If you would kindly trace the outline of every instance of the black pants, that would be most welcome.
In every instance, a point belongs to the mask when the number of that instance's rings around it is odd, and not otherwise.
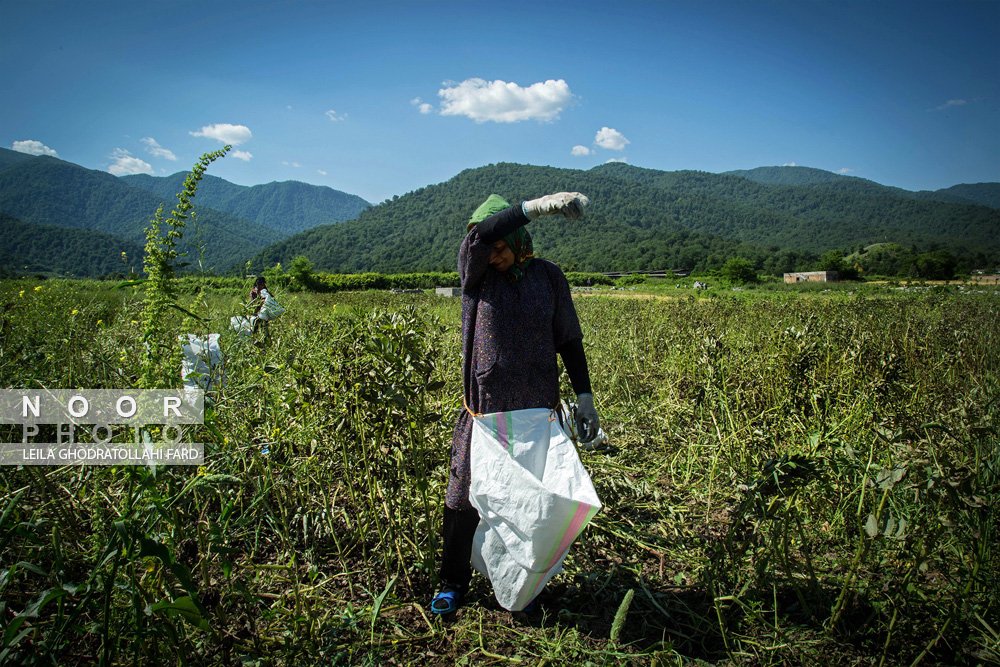
[[[443,528],[443,554],[440,574],[442,590],[448,589],[466,595],[471,577],[471,553],[474,535],[480,519],[478,512],[475,508],[464,510],[455,510],[445,506]]]

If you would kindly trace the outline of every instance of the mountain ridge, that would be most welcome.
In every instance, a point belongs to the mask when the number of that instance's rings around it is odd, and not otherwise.
[[[803,186],[767,186],[739,176],[691,171],[665,172],[619,163],[604,164],[586,171],[504,163],[465,170],[446,182],[422,188],[365,210],[357,219],[331,227],[318,227],[268,247],[250,261],[254,267],[285,263],[300,254],[309,258],[319,270],[396,272],[453,268],[467,215],[490,193],[498,193],[513,202],[560,190],[585,192],[593,204],[575,227],[556,216],[530,226],[537,252],[565,265],[596,271],[668,268],[705,268],[719,264],[722,251],[756,257],[763,266],[765,253],[785,255],[769,263],[777,270],[834,248],[846,248],[890,240],[908,245],[947,247],[964,254],[986,247],[995,253],[1000,235],[1000,212],[985,207],[926,201],[889,193],[843,192]]]
[[[40,156],[0,168],[0,210],[23,222],[93,230],[113,235],[141,246],[145,246],[145,229],[161,204],[167,217],[177,203],[175,198],[168,200],[122,182],[115,176],[47,156]],[[247,256],[283,238],[283,234],[253,222],[196,203],[192,211],[194,217],[187,219],[187,233],[179,250],[194,253],[195,230],[198,226],[212,242],[206,249],[204,258],[207,266],[223,271],[245,260]]]
[[[200,184],[184,242],[192,258],[196,227],[206,241],[206,267],[222,272],[250,263],[257,269],[305,255],[318,269],[338,272],[452,270],[467,216],[489,193],[497,192],[513,202],[561,190],[582,191],[594,201],[580,225],[569,225],[559,215],[530,226],[538,254],[580,270],[623,270],[649,268],[712,268],[732,254],[748,257],[776,272],[805,264],[825,250],[891,242],[970,254],[978,252],[983,261],[1000,250],[1000,207],[1000,183],[960,184],[933,193],[906,191],[859,178],[806,167],[764,167],[716,174],[692,170],[664,171],[611,162],[585,170],[502,163],[463,170],[447,181],[423,187],[373,206],[355,195],[291,180],[244,187],[206,173]],[[143,245],[145,228],[160,203],[167,213],[176,203],[174,193],[182,190],[186,171],[163,177],[140,175],[118,177],[48,156],[31,156],[0,148],[0,209],[18,222],[97,230]],[[292,233],[290,219],[344,216],[328,212],[336,203],[355,207],[356,216]],[[284,226],[285,232],[248,217]],[[86,246],[87,236],[73,236]]]
[[[286,235],[297,233],[315,226],[340,222],[354,218],[371,204],[360,197],[324,186],[310,185],[297,180],[277,181],[251,186],[241,186],[207,174],[200,183],[196,200],[202,205],[232,214],[279,231]],[[119,177],[124,182],[163,196],[170,196],[182,188],[188,172],[179,172],[165,177],[156,177],[143,174]]]

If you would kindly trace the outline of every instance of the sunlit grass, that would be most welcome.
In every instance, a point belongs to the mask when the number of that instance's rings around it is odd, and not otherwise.
[[[996,532],[1000,298],[941,290],[908,294],[886,288],[810,293],[721,290],[715,297],[667,286],[671,299],[623,299],[610,290],[577,300],[599,412],[613,448],[583,455],[604,505],[542,597],[540,613],[515,617],[499,609],[486,582],[475,579],[472,604],[444,623],[426,609],[435,584],[440,520],[452,426],[461,406],[458,299],[366,292],[276,294],[288,313],[252,340],[228,331],[229,316],[246,312],[242,293],[183,294],[179,305],[208,321],[173,316],[164,324],[179,333],[221,332],[228,380],[196,435],[209,452],[202,468],[4,468],[0,484],[0,629],[4,660],[38,664],[206,663],[311,664],[479,664],[516,660],[530,664],[682,664],[692,657],[719,664],[984,664],[997,659]],[[13,281],[0,283],[3,318],[0,383],[4,387],[134,388],[142,367],[141,292],[89,282]],[[162,383],[177,387],[179,369]]]

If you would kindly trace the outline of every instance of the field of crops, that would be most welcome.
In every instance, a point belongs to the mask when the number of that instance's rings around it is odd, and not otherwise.
[[[351,293],[278,293],[288,313],[251,339],[226,330],[248,289],[185,296],[151,323],[140,287],[113,290],[100,283],[26,280],[0,283],[0,388],[117,388],[181,386],[177,350],[162,352],[182,332],[221,332],[227,379],[192,438],[207,445],[205,466],[29,466],[0,468],[0,664],[209,665],[986,665],[1000,662],[998,511],[1000,504],[1000,297],[943,287],[912,293],[877,287],[830,291],[731,292],[706,299],[682,289],[665,298],[639,299],[604,290],[576,299],[608,450],[581,453],[604,505],[532,612],[512,614],[497,606],[488,582],[476,576],[470,600],[452,619],[431,617],[451,428],[461,406],[457,300],[427,294]],[[19,441],[20,427],[0,426],[5,442]]]

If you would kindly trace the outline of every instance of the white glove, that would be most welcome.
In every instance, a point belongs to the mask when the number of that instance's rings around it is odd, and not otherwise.
[[[575,416],[576,421],[578,438],[582,442],[588,442],[596,436],[599,430],[600,422],[598,414],[594,406],[593,395],[589,393],[582,393],[577,396],[577,408]]]
[[[562,192],[523,202],[522,209],[529,220],[534,220],[540,216],[561,213],[569,220],[574,220],[582,216],[584,207],[589,205],[589,199],[583,194],[576,192]]]

